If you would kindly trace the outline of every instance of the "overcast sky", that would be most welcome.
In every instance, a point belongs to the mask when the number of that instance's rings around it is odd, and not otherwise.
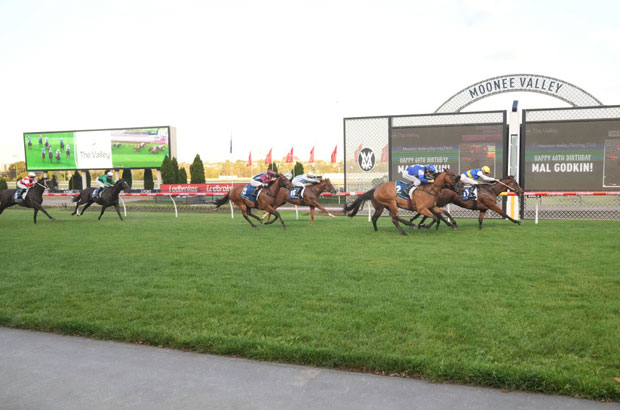
[[[283,0],[242,1],[66,0],[52,1],[0,0],[0,165],[24,159],[23,132],[31,132],[169,125],[177,127],[178,160],[190,163],[197,152],[206,161],[228,160],[230,135],[233,139],[233,159],[262,158],[272,146],[277,159],[293,147],[296,155],[306,160],[313,145],[316,159],[328,159],[335,145],[342,158],[342,118],[371,115],[430,113],[456,92],[474,83],[495,76],[524,73],[551,76],[576,85],[608,105],[620,105],[620,1],[581,1],[425,0],[393,1]],[[521,108],[568,106],[559,100],[530,93],[514,93],[485,99],[468,107],[466,111],[509,109],[513,99],[519,99]]]

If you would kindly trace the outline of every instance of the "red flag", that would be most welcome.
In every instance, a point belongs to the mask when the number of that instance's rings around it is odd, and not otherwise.
[[[310,156],[309,163],[313,163],[314,161],[314,145],[312,149],[310,152]]]
[[[265,160],[265,164],[267,165],[272,163],[272,149],[270,149],[269,153],[267,155]]]
[[[292,163],[293,161],[293,146],[290,151],[287,155],[285,163]]]
[[[388,159],[389,153],[389,144],[385,144],[387,145],[383,148],[381,156],[381,162],[388,162],[389,158]]]
[[[337,153],[337,147],[336,145],[331,155],[331,162],[334,163],[338,161],[336,161]],[[361,150],[361,143],[360,145],[360,152]]]
[[[252,157],[251,152],[250,150],[248,161],[246,165],[247,166],[252,166]]]

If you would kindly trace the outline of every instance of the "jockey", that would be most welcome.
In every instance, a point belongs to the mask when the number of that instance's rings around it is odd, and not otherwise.
[[[253,177],[251,181],[250,182],[251,185],[256,188],[263,187],[267,186],[274,178],[277,175],[275,171],[271,169],[270,169],[265,172],[260,173]]]
[[[17,181],[16,185],[17,185],[18,190],[24,190],[23,192],[22,199],[25,199],[29,189],[36,183],[36,175],[34,172],[30,172],[28,175]]]
[[[464,184],[472,186],[480,184],[479,179],[485,182],[494,182],[498,180],[489,176],[490,172],[490,168],[485,165],[485,166],[467,171],[461,174],[461,178],[460,179]]]
[[[411,182],[407,189],[409,190],[412,184],[414,190],[423,182],[430,182],[434,179],[434,175],[436,172],[436,168],[431,164],[425,166],[423,165],[416,164],[412,166],[409,166],[403,171],[402,176],[406,181]]]
[[[102,193],[103,193],[104,189],[109,187],[115,183],[114,179],[114,175],[112,171],[107,171],[109,172],[105,173],[97,178],[96,182],[99,187],[100,188],[97,188],[93,194],[93,197],[96,197]]]
[[[320,181],[320,177],[315,176],[313,173],[309,172],[308,173],[299,175],[294,177],[292,181],[291,181],[294,186],[299,187],[304,187],[308,184],[312,184],[319,183]]]

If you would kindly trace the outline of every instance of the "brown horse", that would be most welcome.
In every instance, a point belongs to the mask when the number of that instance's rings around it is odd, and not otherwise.
[[[524,192],[513,176],[510,176],[500,179],[500,182],[495,182],[488,184],[482,184],[478,185],[478,191],[477,200],[469,200],[463,201],[460,194],[451,189],[447,188],[442,189],[437,200],[437,207],[443,207],[450,203],[455,204],[463,208],[475,210],[479,210],[479,229],[482,229],[482,224],[487,211],[491,210],[514,223],[521,225],[523,222],[519,220],[515,220],[506,214],[496,203],[497,196],[501,193],[510,190],[520,195]],[[426,218],[425,215],[418,225],[419,227],[430,228],[436,221],[428,225],[422,225]],[[445,211],[452,223],[456,223],[451,215]],[[409,221],[411,222],[421,215],[417,214]]]
[[[37,213],[40,211],[44,213],[49,219],[54,220],[56,219],[50,216],[42,206],[44,189],[49,189],[51,185],[51,181],[47,178],[43,178],[38,181],[35,184],[28,192],[25,199],[17,204],[24,207],[34,209],[34,222],[36,225],[37,219]],[[0,214],[7,208],[16,204],[14,197],[16,190],[14,189],[9,189],[0,191]]]
[[[412,223],[401,218],[398,213],[398,208],[415,211],[434,220],[440,218],[451,227],[453,225],[443,217],[444,211],[436,206],[437,197],[444,186],[456,183],[461,178],[452,171],[448,169],[436,175],[432,183],[420,185],[414,192],[411,201],[405,200],[397,196],[396,190],[394,182],[386,182],[381,184],[360,196],[355,200],[344,208],[345,214],[351,217],[355,216],[363,203],[367,200],[371,200],[375,211],[372,217],[373,226],[375,231],[378,231],[376,222],[386,207],[389,212],[393,223],[403,236],[408,234],[401,228],[399,222],[403,223],[408,226],[415,227]],[[453,226],[454,230],[459,227]]]
[[[314,216],[315,208],[318,208],[329,216],[335,219],[335,216],[325,209],[318,201],[320,194],[326,191],[333,194],[337,192],[329,179],[322,179],[320,182],[306,187],[303,193],[303,199],[290,199],[289,197],[290,189],[281,189],[274,204],[274,208],[278,208],[288,201],[289,203],[302,206],[309,206],[310,208],[311,223],[314,224]],[[265,224],[273,223],[269,221],[270,214],[266,214],[262,217],[268,216],[268,222]]]
[[[276,217],[273,222],[279,218],[285,230],[286,226],[278,211],[273,206],[276,198],[281,188],[291,189],[293,186],[289,180],[283,175],[278,175],[275,182],[271,182],[269,186],[260,190],[260,194],[255,202],[244,199],[241,194],[246,185],[240,185],[233,187],[222,199],[215,201],[216,209],[228,201],[232,201],[241,211],[244,217],[250,224],[253,228],[258,229],[258,227],[249,219],[249,215],[261,222],[259,217],[251,213],[251,209],[255,208],[266,211]]]

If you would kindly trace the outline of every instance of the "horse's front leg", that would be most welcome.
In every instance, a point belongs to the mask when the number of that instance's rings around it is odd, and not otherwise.
[[[281,221],[283,229],[286,229],[286,225],[279,212],[270,205],[268,205],[265,209],[266,211],[275,216],[275,218],[272,223],[276,221],[278,219]]]
[[[40,211],[44,213],[49,219],[54,220],[56,219],[54,218],[39,204],[34,204],[33,206],[35,209],[35,213],[34,217],[35,221],[36,224],[36,219],[37,211]]]
[[[122,222],[123,220],[123,219],[121,215],[118,202],[114,204],[114,207],[118,215]]]
[[[334,219],[337,218],[326,209],[322,206],[320,204],[317,200],[313,200],[310,202],[311,210],[311,215],[315,214],[314,213],[314,209],[313,208],[315,207]]]
[[[494,211],[504,218],[508,219],[509,220],[514,223],[521,225],[523,221],[513,219],[509,216],[500,208],[494,203],[490,204],[485,204],[489,209]],[[480,224],[481,226],[481,221]]]
[[[431,211],[437,216],[437,224],[436,231],[439,227],[440,220],[441,221],[442,221],[448,226],[455,230],[459,230],[458,226],[455,221],[448,212],[438,207],[433,207]]]
[[[434,216],[436,218],[434,218],[437,224],[437,228],[441,221],[445,223],[445,224],[453,229],[458,229],[458,227],[454,227],[454,226],[447,217],[443,216],[445,215],[443,210],[442,209],[435,206],[435,207],[431,208],[430,210]]]
[[[458,230],[459,228],[455,220],[448,211],[444,210],[443,209],[444,216],[445,214],[452,224],[453,228],[453,229]],[[439,224],[438,223],[436,229],[440,228],[439,227]]]

